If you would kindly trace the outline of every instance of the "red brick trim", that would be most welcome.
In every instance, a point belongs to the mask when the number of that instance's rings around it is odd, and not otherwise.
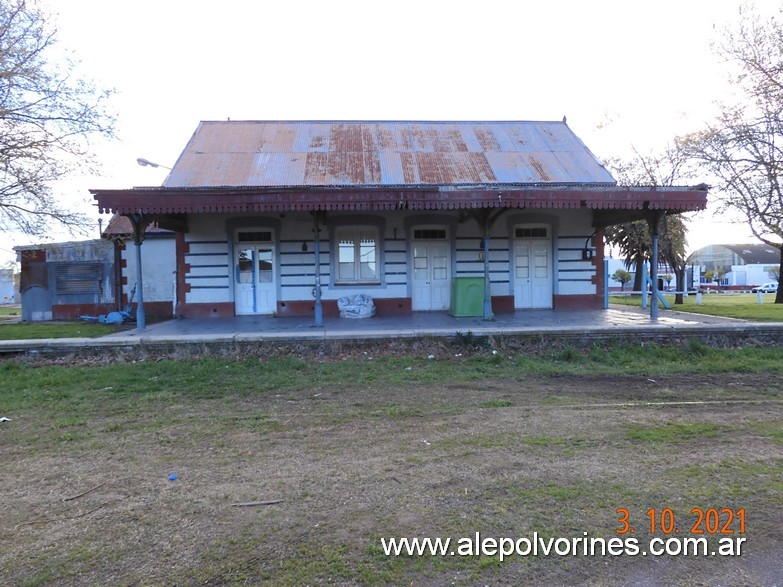
[[[376,309],[376,315],[385,316],[410,314],[412,310],[411,298],[373,298]],[[314,316],[314,300],[280,300],[277,305],[277,315],[281,317],[306,316]],[[339,311],[336,300],[323,300],[322,305],[322,312],[324,317],[339,317]]]
[[[177,305],[177,315],[183,317],[231,317],[235,316],[235,304],[232,302],[220,302],[218,303],[185,303]]]
[[[515,299],[513,295],[507,295],[497,296],[491,296],[492,312],[496,314],[503,313],[515,313]]]
[[[603,309],[603,296],[596,294],[585,294],[583,295],[557,295],[553,296],[553,308],[556,310]]]
[[[190,245],[185,240],[185,233],[177,232],[176,235],[175,246],[176,254],[177,306],[185,306],[187,297],[186,294],[190,292],[191,288],[189,283],[187,283],[186,276],[190,271],[190,264],[185,262],[185,257],[190,251]],[[183,314],[179,310],[178,314]]]
[[[604,273],[604,233],[603,229],[598,229],[594,235],[591,243],[596,252],[592,259],[592,263],[596,271],[591,281],[596,287],[596,295],[603,296],[604,284],[607,277]]]
[[[95,304],[56,304],[52,305],[52,320],[78,320],[82,315],[97,316],[104,315],[117,310],[113,303]],[[171,318],[172,314],[172,306],[170,302],[145,302],[144,306],[146,316],[150,318]],[[138,305],[134,303],[131,314],[135,316]]]
[[[116,310],[113,304],[109,303],[101,304],[56,304],[52,305],[52,320],[77,320],[81,315],[97,316],[111,312]]]

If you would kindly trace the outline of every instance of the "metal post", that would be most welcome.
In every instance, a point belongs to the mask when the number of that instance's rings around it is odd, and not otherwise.
[[[172,300],[172,318],[176,318],[177,293],[177,272],[175,269],[172,273],[172,277],[173,281],[172,286],[173,295]]]
[[[319,211],[314,212],[314,244],[315,266],[315,291],[314,318],[315,326],[322,326],[323,320],[321,293],[320,262],[320,238]]]
[[[603,309],[608,309],[609,305],[609,284],[608,269],[609,263],[607,259],[604,259],[603,264]]]
[[[493,317],[491,302],[491,288],[489,268],[489,253],[490,249],[489,228],[489,223],[488,219],[485,219],[484,228],[483,250],[484,258],[484,293],[483,316],[483,320],[491,320]]]
[[[138,303],[136,315],[136,321],[137,329],[144,330],[146,326],[146,322],[143,298],[143,287],[142,270],[141,251],[142,239],[136,239],[135,245],[136,245],[137,282]]]
[[[145,218],[143,214],[139,213],[126,215],[133,226],[133,237],[136,247],[137,281],[137,289],[138,297],[136,317],[137,330],[144,330],[146,326],[146,320],[143,299],[142,259],[141,252],[141,246],[144,240],[146,229],[150,222],[150,218]]]
[[[657,322],[658,316],[658,257],[659,237],[656,231],[652,237],[652,248],[651,269],[650,274],[652,282],[652,297],[650,311],[650,319]]]

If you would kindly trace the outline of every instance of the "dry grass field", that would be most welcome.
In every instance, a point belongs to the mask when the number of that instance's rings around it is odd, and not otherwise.
[[[11,419],[0,424],[0,573],[6,585],[639,585],[773,585],[783,574],[783,372],[773,367],[783,354],[767,350],[765,365],[704,375],[701,356],[729,364],[709,350],[698,350],[677,367],[661,355],[657,375],[617,363],[609,368],[574,350],[524,360],[504,353],[434,359],[365,357],[320,361],[304,358],[144,362],[132,364],[42,366],[8,361],[0,365],[0,415]],[[618,537],[619,508],[626,508],[639,543],[676,534],[650,533],[648,510],[671,508],[682,536],[691,536],[695,508],[746,510],[746,529],[741,535],[736,518],[727,529],[746,539],[741,556],[508,556],[386,556],[380,539],[394,537],[527,537]],[[711,549],[728,534],[706,533]]]

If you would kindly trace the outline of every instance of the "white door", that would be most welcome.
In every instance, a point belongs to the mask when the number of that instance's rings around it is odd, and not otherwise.
[[[275,252],[274,246],[269,244],[255,245],[243,245],[237,245],[235,252],[235,306],[237,315],[262,314],[273,314],[276,309]]]
[[[551,244],[549,240],[516,240],[514,247],[514,280],[515,308],[552,308],[552,278],[553,272],[552,265]]]
[[[413,248],[412,297],[412,307],[413,311],[448,310],[450,302],[450,246],[448,242],[426,242],[414,241]]]

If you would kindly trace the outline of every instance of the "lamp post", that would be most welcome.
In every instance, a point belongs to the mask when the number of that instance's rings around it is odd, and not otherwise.
[[[138,296],[136,321],[138,330],[144,330],[146,327],[146,318],[144,306],[142,270],[142,263],[141,246],[144,240],[146,229],[152,219],[145,217],[140,211],[139,213],[127,215],[133,227],[133,237],[136,251],[137,289]],[[137,158],[137,163],[141,166],[149,166],[155,168],[161,167],[171,171],[171,167],[152,162],[144,158]]]
[[[155,168],[161,167],[170,170],[173,169],[167,166],[150,161],[144,158],[137,158],[137,163],[141,166],[149,166]]]

